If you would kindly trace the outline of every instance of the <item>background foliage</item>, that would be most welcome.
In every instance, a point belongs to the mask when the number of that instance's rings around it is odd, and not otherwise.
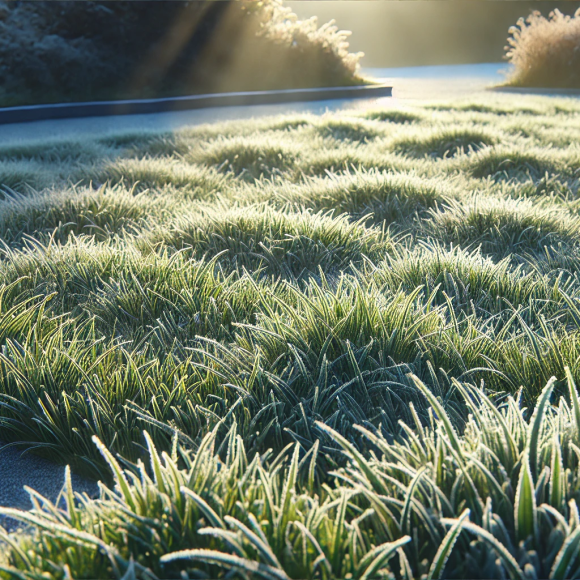
[[[566,15],[556,9],[546,18],[537,11],[532,12],[527,18],[520,18],[517,24],[510,29],[510,36],[506,50],[506,56],[514,66],[514,71],[508,83],[516,86],[562,88],[580,88],[580,75],[579,71],[580,59],[580,11],[576,11],[573,15]]]
[[[347,33],[338,31],[331,23],[320,26],[313,19],[301,21],[278,0],[259,1],[172,1],[156,0],[137,2],[120,0],[113,2],[0,2],[0,103],[5,105],[125,98],[136,98],[212,92],[354,84],[360,82],[357,73],[359,56],[348,52]]]

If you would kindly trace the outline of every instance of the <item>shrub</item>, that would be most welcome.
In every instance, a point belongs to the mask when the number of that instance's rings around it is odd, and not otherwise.
[[[0,102],[6,105],[94,99],[136,98],[221,91],[251,90],[352,84],[360,81],[357,74],[359,55],[348,53],[347,33],[339,31],[331,22],[319,27],[315,19],[301,21],[279,0],[170,2],[151,1],[84,2],[0,2]]]
[[[247,76],[249,72],[244,64],[249,61],[256,66],[251,76],[256,82],[265,75],[270,78],[264,82],[277,86],[283,83],[289,86],[319,86],[346,85],[362,81],[358,75],[358,63],[363,53],[349,53],[347,39],[351,32],[338,30],[333,21],[326,23],[319,27],[315,17],[302,22],[289,8],[283,6],[282,0],[269,0],[265,2],[241,2],[247,11],[255,11],[259,6],[259,27],[254,35],[259,42],[242,45],[242,51],[238,55],[238,61],[231,71],[239,75]]]
[[[520,18],[515,26],[510,29],[506,57],[515,67],[513,74],[509,80],[509,84],[515,86],[567,88],[580,88],[580,9],[573,16],[565,15],[556,9],[550,13],[548,19],[535,10],[527,19]]]

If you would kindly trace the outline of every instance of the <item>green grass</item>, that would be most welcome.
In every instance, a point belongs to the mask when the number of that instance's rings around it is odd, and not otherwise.
[[[15,442],[105,482],[99,500],[63,495],[64,504],[54,507],[40,499],[32,514],[7,513],[31,524],[26,532],[9,538],[0,578],[177,578],[238,577],[285,578],[577,578],[576,546],[580,539],[578,461],[580,410],[573,381],[580,382],[580,152],[569,136],[580,131],[580,106],[573,101],[491,96],[477,101],[312,116],[300,115],[195,127],[169,134],[144,133],[0,147],[0,440]]]

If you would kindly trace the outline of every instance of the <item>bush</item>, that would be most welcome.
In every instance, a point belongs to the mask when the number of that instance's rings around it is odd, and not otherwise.
[[[563,88],[580,88],[580,9],[573,16],[565,15],[556,9],[546,18],[536,10],[526,19],[520,18],[516,26],[510,28],[506,57],[515,67],[514,72],[508,83],[517,86]]]
[[[7,105],[119,98],[138,98],[209,92],[340,85],[358,83],[357,69],[360,56],[348,52],[347,33],[339,31],[330,22],[319,28],[315,19],[301,21],[279,0],[253,0],[214,2],[207,0],[201,2],[129,1],[107,2],[8,2],[0,0],[0,103]]]

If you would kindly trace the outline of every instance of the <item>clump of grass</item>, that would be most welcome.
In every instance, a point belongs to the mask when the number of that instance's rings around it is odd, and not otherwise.
[[[526,18],[520,18],[515,26],[511,27],[506,50],[506,57],[514,67],[513,73],[508,80],[508,85],[527,87],[580,88],[580,82],[578,46],[580,46],[580,12],[575,12],[573,16],[565,15],[556,8],[546,19],[539,11],[534,11]]]
[[[458,245],[448,249],[442,246],[441,240],[433,244],[410,249],[397,248],[372,270],[371,276],[381,287],[385,285],[392,289],[401,288],[410,293],[417,287],[424,287],[427,294],[433,293],[433,303],[443,305],[451,301],[456,313],[464,312],[471,313],[475,310],[482,316],[492,316],[504,313],[508,304],[528,304],[535,301],[558,302],[558,291],[553,278],[526,271],[521,264],[514,267],[509,257],[496,261],[478,251],[469,252]]]
[[[0,160],[0,190],[10,189],[22,193],[26,193],[30,187],[37,189],[41,189],[50,185],[58,177],[58,170],[54,166],[50,167],[38,162],[30,160]]]
[[[154,157],[158,157],[169,156],[174,154],[185,155],[189,150],[189,145],[180,138],[179,134],[172,133],[162,134],[157,132],[145,131],[140,131],[132,133],[114,134],[98,139],[98,143],[111,148],[119,149],[126,155],[138,158],[147,156]]]
[[[84,141],[86,140],[75,141],[64,139],[49,141],[36,141],[20,144],[10,144],[0,146],[0,159],[5,161],[12,160],[33,160],[44,163],[54,163],[70,161],[80,161],[85,163],[101,159],[109,154],[109,148],[105,145],[96,141]]]
[[[182,216],[152,234],[147,243],[160,244],[178,249],[191,247],[195,256],[213,256],[227,252],[221,258],[233,261],[233,266],[257,269],[261,265],[271,272],[298,275],[305,270],[316,273],[319,268],[330,274],[347,268],[351,261],[360,262],[363,256],[373,257],[379,252],[386,252],[391,240],[379,230],[366,229],[362,222],[349,223],[345,216],[335,218],[330,214],[314,214],[310,211],[292,212],[273,209],[267,206],[243,206],[238,208],[197,211],[193,214]]]
[[[219,192],[227,182],[227,178],[220,174],[213,168],[185,162],[174,158],[170,159],[161,159],[145,157],[136,159],[120,158],[106,162],[95,168],[91,167],[79,171],[78,176],[85,182],[120,184],[133,188],[137,191],[151,190],[156,191],[178,188],[180,193],[190,199],[194,198],[206,199]]]
[[[40,240],[49,237],[54,240],[66,241],[69,236],[84,234],[105,238],[115,234],[137,229],[144,218],[154,213],[163,213],[163,202],[143,198],[120,187],[101,186],[97,191],[91,188],[74,188],[63,190],[30,193],[26,196],[13,195],[0,202],[0,236],[6,244],[21,245],[24,237],[35,237]]]
[[[465,102],[438,103],[429,105],[428,109],[434,111],[441,111],[452,112],[456,111],[489,114],[500,117],[512,114],[537,116],[555,112],[547,101],[540,101],[528,98],[525,104],[512,102],[503,100],[496,100],[487,98],[484,100],[470,99]]]
[[[394,145],[395,151],[409,155],[419,157],[427,156],[437,158],[453,157],[460,154],[473,152],[488,146],[494,145],[497,141],[497,137],[489,132],[478,128],[467,129],[463,128],[442,128],[437,130],[424,131],[420,134],[398,139]]]
[[[310,209],[314,211],[327,211],[334,210],[336,215],[345,213],[354,220],[367,216],[374,223],[386,222],[395,224],[423,212],[437,203],[455,195],[456,191],[452,184],[443,185],[439,180],[420,177],[412,173],[401,173],[395,174],[384,171],[347,169],[344,173],[328,175],[324,177],[308,177],[301,183],[295,184],[277,180],[262,187],[259,192],[252,188],[243,189],[238,198],[240,202],[255,199],[268,200],[270,204]]]
[[[339,141],[367,142],[381,135],[381,130],[374,123],[361,120],[355,118],[351,119],[342,119],[330,118],[321,122],[318,127],[318,132],[322,137],[329,138]]]
[[[335,147],[324,146],[324,140],[319,147],[313,147],[311,155],[300,163],[299,168],[303,175],[314,176],[328,176],[334,174],[342,174],[354,171],[375,170],[391,172],[408,171],[418,168],[418,173],[423,173],[423,166],[419,163],[407,159],[403,156],[387,152],[384,143],[371,142],[367,147],[360,143],[338,142]]]
[[[431,210],[429,221],[425,223],[426,231],[439,239],[443,239],[463,247],[474,247],[481,246],[483,252],[501,258],[512,255],[534,252],[541,252],[543,247],[560,244],[573,245],[577,243],[580,224],[577,218],[560,208],[543,207],[528,200],[498,199],[475,196],[471,203],[459,203],[452,201],[443,207]]]
[[[341,448],[349,464],[327,475],[318,469],[324,450],[317,445],[306,453],[298,443],[278,455],[249,455],[234,425],[218,447],[217,428],[206,435],[195,453],[183,448],[189,443],[176,431],[171,453],[159,453],[148,433],[143,434],[147,452],[135,467],[123,468],[97,437],[93,440],[110,468],[114,487],[101,486],[101,497],[95,500],[73,494],[68,472],[61,496],[64,506],[59,508],[37,494],[33,512],[2,508],[1,513],[29,525],[29,532],[10,538],[1,575],[27,578],[46,573],[71,576],[155,578],[206,574],[219,579],[236,571],[277,578],[377,577],[378,573],[407,580],[423,576],[438,578],[542,577],[575,578],[580,571],[576,548],[580,532],[576,502],[578,459],[575,450],[580,430],[580,403],[574,382],[568,377],[568,396],[551,403],[556,384],[550,379],[533,410],[525,410],[512,396],[497,404],[478,388],[455,382],[455,387],[471,412],[466,424],[459,429],[442,404],[418,378],[410,376],[430,404],[430,422],[405,425],[406,437],[391,442],[372,430],[356,427],[373,452],[356,450],[352,443],[331,428],[321,425],[325,440]]]
[[[505,180],[514,179],[527,180],[531,179],[540,180],[547,174],[551,176],[560,176],[564,178],[576,178],[580,166],[577,148],[558,149],[548,144],[542,147],[535,145],[531,147],[508,147],[500,145],[484,149],[471,156],[469,164],[472,175],[479,178],[489,176],[497,180]]]
[[[421,121],[426,117],[423,112],[419,110],[393,109],[377,109],[365,112],[364,117],[368,119],[391,123],[404,124],[409,123],[409,124]]]
[[[259,137],[245,137],[219,138],[202,149],[192,152],[187,158],[191,161],[215,167],[222,171],[229,172],[245,180],[253,181],[263,176],[282,175],[288,170],[293,168],[300,154],[298,148],[294,147],[289,143],[284,143],[273,136],[269,139],[259,135]]]

